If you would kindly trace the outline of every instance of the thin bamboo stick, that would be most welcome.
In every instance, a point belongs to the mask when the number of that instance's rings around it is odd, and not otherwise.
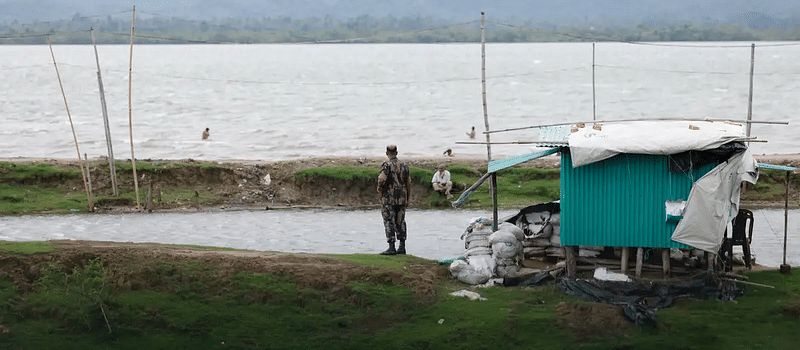
[[[131,155],[132,167],[135,189],[137,209],[140,207],[138,180],[136,169],[136,162],[134,152],[134,142],[132,131],[132,97],[131,99],[132,91],[132,65],[133,51],[135,27],[135,6],[133,6],[132,17],[130,41],[129,80],[129,96],[128,100],[129,110],[129,129],[130,141]]]
[[[71,128],[79,162],[81,168],[82,176],[87,197],[88,211],[93,211],[93,206],[87,180],[87,175],[77,139],[67,100],[56,61],[53,50],[50,36],[47,37],[49,47],[53,61],[61,91]]]

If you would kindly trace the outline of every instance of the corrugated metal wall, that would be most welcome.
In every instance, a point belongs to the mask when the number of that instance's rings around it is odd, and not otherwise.
[[[689,174],[669,172],[669,156],[624,154],[599,162],[573,168],[569,151],[562,148],[560,182],[561,198],[561,245],[588,245],[622,247],[687,248],[688,246],[672,241],[670,237],[677,224],[666,222],[665,201],[681,199],[685,201],[688,197],[692,184],[704,174],[711,170],[715,165],[708,165]]]

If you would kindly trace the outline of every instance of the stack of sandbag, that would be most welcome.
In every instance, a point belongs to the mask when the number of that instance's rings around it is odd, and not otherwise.
[[[466,251],[464,255],[466,260],[456,260],[451,264],[449,269],[453,277],[464,283],[471,284],[481,284],[486,282],[493,277],[495,268],[495,261],[492,255],[492,249],[489,240],[489,236],[492,235],[491,226],[491,222],[479,216],[478,218],[472,219],[461,238],[465,241],[465,247]]]
[[[518,272],[523,258],[523,247],[522,243],[524,236],[522,229],[513,224],[505,222],[499,225],[498,230],[489,237],[489,243],[491,244],[492,252],[496,265],[495,270],[495,276],[500,277],[504,277],[509,274],[513,274]]]
[[[524,258],[543,258],[550,256],[561,258],[565,258],[565,253],[560,241],[560,212],[552,213],[547,211],[526,214],[526,222],[522,222],[525,236],[523,243]]]

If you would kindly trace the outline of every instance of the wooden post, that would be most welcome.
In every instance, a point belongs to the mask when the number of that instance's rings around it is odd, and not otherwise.
[[[642,276],[641,275],[643,264],[644,247],[638,247],[637,250],[636,264],[635,271],[635,277],[639,278]]]
[[[485,52],[485,36],[484,13],[482,10],[481,15],[481,61],[482,65],[481,69],[482,87],[482,93],[483,109],[486,133],[485,133],[487,149],[487,158],[490,163],[492,159],[491,150],[490,134],[488,133],[490,130],[488,118],[488,112],[486,92],[486,75]],[[492,173],[489,185],[489,189],[493,202],[493,216],[492,231],[496,231],[498,224],[497,192],[496,189],[496,173]]]
[[[664,279],[665,279],[669,278],[671,270],[670,261],[670,249],[668,248],[663,248],[661,249],[662,261],[662,266]]]
[[[84,185],[87,197],[88,210],[91,211],[93,207],[87,181],[87,174],[83,163],[83,159],[80,154],[79,146],[76,135],[68,104],[58,68],[54,54],[50,37],[48,36],[48,43],[56,72],[63,99],[65,104],[66,111],[70,124],[77,153],[79,164],[81,168]]]
[[[577,274],[577,262],[576,251],[575,246],[563,246],[565,251],[566,273],[566,278],[576,278]]]
[[[84,153],[84,157],[86,166],[86,170],[88,186],[89,197],[88,200],[89,204],[90,212],[93,212],[93,193],[91,179],[90,169],[88,159],[88,157],[86,153]]]
[[[787,170],[786,175],[785,203],[785,216],[784,229],[783,260],[783,264],[779,268],[780,273],[786,275],[791,274],[791,266],[786,263],[787,247],[788,225],[788,204],[789,196],[790,178],[791,172]]]
[[[128,101],[129,107],[129,131],[130,139],[131,157],[136,199],[137,204],[137,208],[140,208],[140,203],[138,183],[136,168],[136,162],[134,152],[134,145],[132,131],[132,97],[131,99],[132,91],[132,64],[133,50],[135,27],[135,6],[133,6],[131,31],[130,40],[129,82],[129,97]]]
[[[626,274],[627,272],[629,257],[629,253],[630,251],[629,247],[622,247],[621,256],[621,273]]]
[[[90,28],[92,41],[96,58],[97,70],[97,75],[101,105],[105,129],[105,133],[107,146],[110,173],[113,195],[118,196],[118,191],[114,158],[108,118],[107,106],[104,92],[104,88],[102,80],[98,54],[93,28]]]

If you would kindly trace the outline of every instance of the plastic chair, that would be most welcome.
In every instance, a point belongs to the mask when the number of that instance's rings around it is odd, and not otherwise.
[[[731,261],[733,254],[733,246],[738,245],[742,246],[746,268],[752,268],[750,246],[752,241],[753,225],[754,218],[753,214],[750,210],[740,209],[733,221],[731,238],[727,237],[727,231],[723,244],[723,248],[727,256],[728,261]]]

